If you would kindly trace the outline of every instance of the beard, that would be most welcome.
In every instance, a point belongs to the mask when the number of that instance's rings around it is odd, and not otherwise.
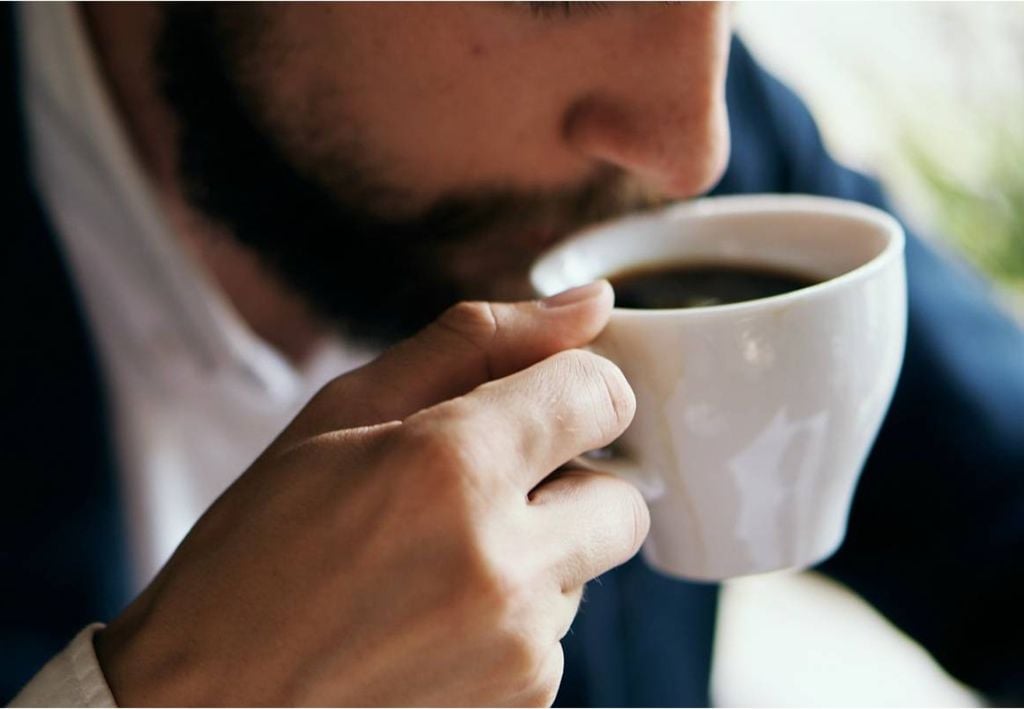
[[[378,347],[409,336],[459,300],[528,298],[527,268],[553,240],[588,224],[649,205],[653,202],[628,175],[610,166],[572,189],[538,192],[486,187],[467,193],[446,195],[413,215],[380,206],[402,204],[409,191],[379,179],[372,151],[348,135],[345,148],[303,155],[266,117],[275,113],[248,74],[267,61],[251,62],[251,52],[272,51],[260,42],[262,14],[251,9],[185,5],[165,7],[155,56],[163,94],[178,123],[178,170],[188,203],[254,253],[279,284],[297,295],[319,316],[350,338]]]

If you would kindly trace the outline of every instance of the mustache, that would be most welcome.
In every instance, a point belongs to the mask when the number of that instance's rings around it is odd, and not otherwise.
[[[490,235],[537,229],[562,235],[596,222],[606,220],[629,213],[656,207],[668,200],[625,172],[609,165],[600,167],[593,176],[581,185],[552,191],[494,190],[475,189],[472,194],[448,196],[438,201],[414,221],[414,231],[429,235],[438,244],[454,247],[483,239]],[[391,227],[401,229],[402,225],[396,224]]]

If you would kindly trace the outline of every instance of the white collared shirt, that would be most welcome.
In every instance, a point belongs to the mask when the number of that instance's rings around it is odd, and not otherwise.
[[[112,407],[122,497],[125,503],[136,591],[145,586],[211,502],[236,479],[324,382],[369,360],[371,353],[345,347],[339,340],[326,343],[303,370],[296,369],[246,325],[214,283],[174,235],[115,110],[90,47],[82,19],[74,6],[62,3],[20,3],[17,12],[32,177],[56,231],[96,342]],[[112,701],[108,689],[77,685],[68,672],[103,682],[97,666],[83,674],[82,662],[95,660],[91,645],[92,631],[86,631],[21,693],[17,701],[73,704]],[[53,695],[60,686],[72,686],[74,692]]]

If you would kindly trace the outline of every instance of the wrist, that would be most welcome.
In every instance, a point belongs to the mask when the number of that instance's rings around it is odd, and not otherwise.
[[[192,662],[188,650],[179,649],[174,639],[177,634],[156,632],[134,605],[105,628],[94,634],[93,643],[99,666],[118,706],[135,706],[154,705],[169,706],[212,705],[216,703],[213,696],[204,691],[205,683],[200,675],[201,663]]]

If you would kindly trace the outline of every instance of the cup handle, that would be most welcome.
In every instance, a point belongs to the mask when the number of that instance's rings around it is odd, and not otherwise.
[[[651,480],[650,476],[645,474],[639,462],[627,456],[610,452],[605,456],[577,456],[568,465],[598,472],[607,472],[623,479],[638,488],[648,502],[660,497],[663,491],[662,487]]]

